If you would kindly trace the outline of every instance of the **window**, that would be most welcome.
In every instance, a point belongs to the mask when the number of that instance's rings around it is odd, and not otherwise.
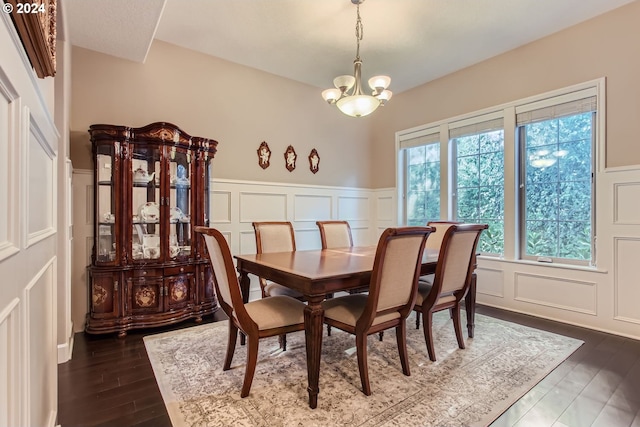
[[[517,118],[520,147],[520,190],[520,226],[521,234],[520,249],[522,258],[542,258],[548,261],[558,259],[567,262],[587,263],[592,260],[593,228],[592,208],[593,192],[593,141],[596,99],[591,97],[520,114]]]
[[[453,220],[488,224],[489,228],[482,233],[478,249],[483,255],[500,256],[507,260],[524,260],[595,266],[596,241],[595,184],[597,177],[596,146],[602,149],[604,130],[604,79],[600,79],[477,112],[402,131],[397,133],[399,206],[403,222],[408,225],[422,225],[431,220]]]
[[[428,221],[440,219],[440,143],[433,143],[428,145],[410,148],[406,150],[407,160],[407,225],[425,225]]]
[[[450,143],[454,153],[453,158],[456,163],[455,172],[455,193],[453,193],[455,220],[470,223],[488,223],[490,228],[482,232],[478,247],[478,251],[484,254],[503,254],[504,250],[504,134],[502,118],[492,120],[459,127],[452,124],[450,131]]]
[[[404,163],[406,167],[406,172],[404,178],[406,191],[404,197],[406,202],[405,215],[405,223],[409,225],[425,225],[428,221],[440,219],[440,198],[441,168],[439,134],[438,129],[426,129],[428,130],[410,134],[404,138],[400,144],[404,152]]]

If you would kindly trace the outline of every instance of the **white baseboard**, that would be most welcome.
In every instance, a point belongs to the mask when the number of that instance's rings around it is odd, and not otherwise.
[[[71,324],[70,330],[67,334],[67,338],[65,343],[57,345],[58,360],[58,364],[64,363],[68,361],[72,358],[72,355],[74,340],[73,324]]]

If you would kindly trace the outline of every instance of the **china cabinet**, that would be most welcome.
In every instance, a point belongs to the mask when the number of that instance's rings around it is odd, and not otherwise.
[[[98,124],[89,127],[94,165],[94,238],[91,263],[88,268],[89,304],[85,330],[89,333],[117,332],[119,336],[125,336],[128,330],[165,325],[192,318],[198,321],[217,308],[212,272],[203,242],[195,236],[193,229],[196,225],[209,225],[209,180],[212,161],[216,152],[217,140],[190,136],[173,124],[160,122],[137,128]]]

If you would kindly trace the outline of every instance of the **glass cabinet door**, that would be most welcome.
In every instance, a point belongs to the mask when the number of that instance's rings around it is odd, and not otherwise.
[[[115,148],[114,144],[97,144],[95,148],[97,173],[96,171],[96,198],[95,202],[97,228],[96,229],[97,235],[95,252],[96,262],[101,263],[113,263],[117,259],[116,246],[117,238],[116,233],[117,208],[115,190],[116,187],[114,170],[115,166]]]
[[[184,150],[172,148],[168,157],[169,163],[169,194],[168,198],[169,214],[169,230],[168,249],[169,259],[177,259],[190,257],[192,252],[191,232],[192,200],[192,176],[194,172],[195,162],[191,153]]]
[[[133,260],[157,260],[162,257],[161,232],[161,198],[160,179],[162,171],[161,166],[161,153],[158,147],[150,145],[133,145],[130,164],[131,168],[131,185],[132,189],[131,200],[131,222],[133,226],[131,244],[131,252]]]

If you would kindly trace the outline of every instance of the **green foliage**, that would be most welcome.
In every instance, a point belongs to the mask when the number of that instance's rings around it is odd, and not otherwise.
[[[524,214],[524,247],[526,255],[583,260],[591,260],[592,234],[591,224],[592,184],[592,112],[528,124],[524,126],[523,168],[525,189],[523,206]],[[489,229],[483,232],[479,244],[481,253],[500,254],[504,253],[504,132],[500,130],[459,137],[451,140],[454,150],[455,168],[456,220],[489,224]],[[407,171],[407,216],[409,225],[424,225],[427,221],[440,219],[440,144],[429,145],[407,149],[408,166]]]

